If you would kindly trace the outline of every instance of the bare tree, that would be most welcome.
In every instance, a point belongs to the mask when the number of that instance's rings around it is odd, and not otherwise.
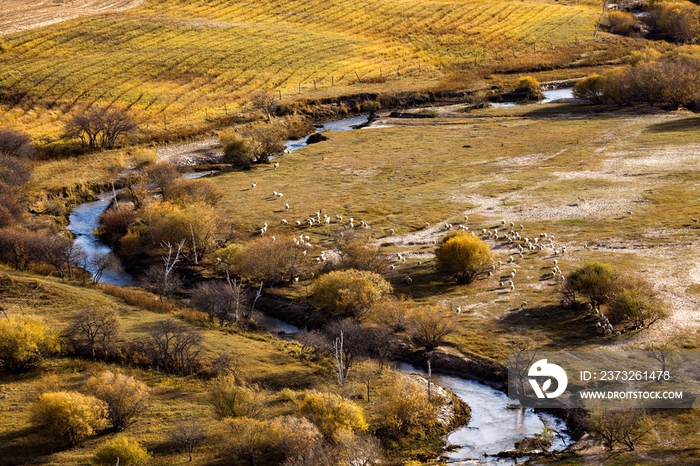
[[[284,151],[283,138],[282,132],[277,128],[271,125],[259,125],[251,128],[247,128],[243,135],[253,140],[255,145],[255,162],[259,164],[264,163],[269,163],[270,157],[280,154]]]
[[[150,361],[152,366],[169,372],[190,375],[195,372],[198,366],[203,338],[199,333],[191,329],[186,325],[171,319],[167,319],[156,323],[144,345],[145,352]]]
[[[265,91],[261,91],[254,94],[251,99],[251,103],[254,109],[261,110],[265,115],[269,123],[271,121],[276,109],[277,105],[277,100],[275,94]]]
[[[78,351],[85,351],[91,354],[92,358],[96,360],[98,352],[105,358],[113,351],[112,343],[117,337],[120,331],[120,326],[117,314],[113,310],[95,309],[85,309],[74,314],[66,331],[66,338],[71,346]]]
[[[31,138],[26,134],[10,129],[0,128],[0,153],[13,157],[23,159],[32,159],[36,151],[31,142]]]
[[[100,147],[108,149],[114,147],[116,141],[119,137],[131,135],[137,128],[136,123],[127,110],[113,107],[92,106],[86,110],[73,116],[66,125],[65,132],[67,137],[76,137],[80,139],[83,145],[92,148]]]
[[[199,423],[193,419],[179,421],[170,433],[171,440],[178,446],[186,450],[189,458],[189,462],[193,461],[192,454],[195,448],[203,444],[208,440],[205,432],[200,423]]]
[[[145,274],[145,281],[155,286],[156,290],[162,302],[167,302],[178,288],[182,285],[182,281],[174,270],[179,260],[182,248],[186,242],[184,238],[180,243],[176,245],[177,249],[173,255],[174,249],[173,244],[166,242],[162,243],[167,247],[168,254],[162,257],[164,262],[162,266],[153,266],[148,269]]]
[[[233,280],[227,283],[219,281],[200,283],[192,293],[191,300],[191,305],[198,310],[207,314],[212,324],[216,318],[221,327],[228,321],[238,322],[245,304],[245,295],[242,290],[242,284]]]
[[[518,334],[514,338],[507,351],[509,376],[509,384],[511,384],[515,394],[521,396],[525,396],[525,383],[529,369],[536,359],[537,355],[537,345],[532,338],[526,335]]]
[[[122,270],[121,265],[117,257],[113,253],[109,252],[110,253],[96,255],[90,258],[87,264],[94,269],[92,280],[94,284],[98,284],[100,281],[105,271],[111,271],[118,272]]]
[[[587,420],[589,429],[597,436],[601,439],[608,449],[612,450],[615,445],[619,443],[627,447],[630,451],[634,451],[639,444],[655,426],[644,410],[628,408],[616,408],[614,409],[606,409],[594,410],[589,416]]]
[[[169,194],[167,191],[170,186],[178,180],[180,174],[177,168],[174,164],[167,162],[160,162],[151,166],[147,171],[147,175],[149,179],[161,192],[163,199],[167,199]]]
[[[339,382],[342,388],[346,398],[349,398],[347,387],[347,379],[349,374],[350,366],[347,362],[347,357],[344,362],[344,335],[343,331],[340,331],[340,335],[334,341],[334,354],[336,361],[336,370],[339,380]]]

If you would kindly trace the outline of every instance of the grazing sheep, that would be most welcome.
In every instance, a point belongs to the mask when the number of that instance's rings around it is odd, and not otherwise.
[[[515,273],[513,270],[510,274],[510,275],[512,279],[515,275]]]
[[[305,235],[303,239],[307,242],[309,242],[310,241],[310,237],[307,235]]]
[[[468,221],[468,217],[469,219],[468,215],[464,215],[464,218],[465,222]]]
[[[284,225],[287,225],[288,223],[289,222],[285,219],[281,219],[280,223]]]
[[[501,222],[502,225],[505,225],[506,223],[506,221],[502,219]]]
[[[515,222],[510,222],[510,227],[513,228],[515,224],[513,223]]]
[[[389,229],[389,234],[392,235],[394,234],[394,229]]]
[[[501,289],[504,285],[504,282],[500,281],[499,282],[499,286]]]
[[[280,165],[280,163],[279,162],[275,162],[273,166],[274,166],[274,169],[277,169]]]
[[[520,306],[521,309],[524,309],[527,305],[528,304],[527,301],[523,301]]]
[[[456,309],[456,311],[458,314],[461,313],[461,306],[458,306]]]
[[[430,223],[428,222],[424,222],[424,227],[426,228],[430,227]]]
[[[302,222],[300,220],[296,220],[298,221],[295,221],[295,224],[297,227],[301,226]]]
[[[627,214],[630,216],[632,216],[632,214],[631,210],[627,210]]]
[[[288,210],[290,209],[290,205],[287,203],[285,203],[285,209]]]
[[[410,285],[411,283],[412,285],[412,278],[410,276],[406,276],[404,279],[405,282]]]
[[[390,268],[392,271],[395,270],[397,266],[393,264],[392,265],[391,263]]]
[[[257,182],[253,182],[251,185],[252,188],[255,188],[257,186]]]
[[[691,218],[691,221],[694,223],[698,223],[698,219],[696,218]]]
[[[279,198],[283,197],[283,193],[279,192],[278,192],[276,196]]]
[[[522,231],[524,228],[524,227],[521,223],[519,226]]]
[[[510,291],[514,291],[515,288],[513,283],[512,285],[511,283],[510,287]]]

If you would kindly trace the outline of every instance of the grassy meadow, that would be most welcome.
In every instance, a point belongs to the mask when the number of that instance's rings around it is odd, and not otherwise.
[[[590,39],[600,9],[596,2],[512,1],[458,1],[375,0],[370,2],[285,2],[149,0],[137,7],[122,11],[89,16],[4,37],[0,60],[0,95],[3,109],[0,124],[29,132],[40,144],[58,140],[67,116],[93,103],[126,107],[139,119],[144,134],[205,127],[207,122],[239,111],[253,91],[266,90],[277,92],[284,102],[365,92],[413,91],[435,87],[466,72],[470,80],[458,82],[461,87],[473,85],[473,70],[482,69],[481,74],[515,69],[552,70],[567,64],[600,64],[633,45],[628,41],[601,42]],[[558,75],[569,77],[572,71],[563,69]]]
[[[699,277],[688,279],[700,229],[691,219],[700,216],[700,199],[696,181],[700,174],[692,168],[700,156],[699,119],[687,113],[630,112],[593,113],[589,107],[531,105],[522,107],[491,108],[464,114],[446,112],[431,120],[380,119],[379,128],[326,133],[330,139],[281,157],[279,168],[260,166],[249,171],[228,173],[214,178],[227,195],[218,207],[252,237],[265,222],[270,225],[267,235],[309,235],[322,249],[332,232],[348,230],[348,218],[369,223],[370,229],[363,229],[397,265],[392,281],[397,293],[404,293],[423,303],[466,309],[459,315],[459,330],[449,340],[459,349],[502,359],[502,345],[516,329],[541,331],[546,345],[561,346],[595,344],[640,344],[633,335],[604,339],[595,332],[595,319],[559,308],[559,294],[550,274],[556,257],[564,275],[588,260],[610,261],[624,271],[645,276],[667,296],[679,316],[648,331],[656,335],[696,328],[700,322],[692,310]],[[488,240],[502,266],[491,276],[465,288],[448,284],[432,268],[434,244],[444,233],[443,223],[463,224],[480,234],[482,229],[505,228],[500,220],[512,221],[522,236],[533,238],[544,232],[556,236],[555,248],[567,247],[567,255],[555,257],[553,247],[541,252],[526,252],[521,260],[514,245]],[[294,223],[314,215],[319,209],[333,218],[331,225],[294,227]],[[517,270],[514,293],[498,287],[498,280],[508,280],[511,267]],[[307,284],[300,284],[290,295],[304,294]],[[396,260],[397,252],[409,257],[405,263]],[[403,281],[408,274],[414,280],[410,286]],[[273,191],[284,193],[282,198],[273,197]],[[520,310],[521,302],[528,301],[527,309]],[[512,254],[516,263],[507,264]]]

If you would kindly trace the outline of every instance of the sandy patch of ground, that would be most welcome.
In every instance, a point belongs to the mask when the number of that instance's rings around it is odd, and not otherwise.
[[[0,10],[2,14],[0,18],[0,35],[7,35],[30,29],[37,28],[73,19],[82,16],[113,11],[121,11],[141,4],[146,0],[0,0]]]
[[[169,162],[179,166],[190,166],[198,164],[216,162],[220,159],[223,154],[223,150],[219,142],[218,138],[210,138],[204,140],[168,146],[162,148],[157,151],[157,160],[162,161]]]

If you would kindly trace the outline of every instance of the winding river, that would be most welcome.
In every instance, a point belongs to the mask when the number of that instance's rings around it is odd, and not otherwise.
[[[492,464],[505,465],[516,464],[510,459],[498,458],[494,455],[501,451],[512,449],[516,441],[541,432],[547,425],[562,433],[564,440],[556,438],[552,450],[564,449],[569,438],[564,434],[565,427],[563,421],[551,415],[535,412],[530,409],[508,409],[508,405],[516,402],[503,393],[485,384],[453,376],[433,375],[434,382],[452,391],[472,408],[472,417],[470,423],[455,430],[447,438],[448,445],[454,446],[444,457],[448,463],[456,465],[479,465]],[[75,208],[69,219],[68,229],[76,236],[76,243],[92,258],[111,252],[110,248],[102,243],[92,233],[98,225],[98,218],[109,206],[112,194],[106,193],[99,196],[97,201],[85,203]],[[258,323],[274,333],[295,334],[299,328],[268,316],[256,316]],[[316,132],[351,130],[367,121],[367,115],[323,124]],[[104,272],[101,282],[119,286],[131,286],[135,284],[133,277],[126,273],[109,271]],[[571,98],[571,89],[546,90],[544,103],[563,98]],[[284,142],[289,152],[307,146],[306,138]],[[396,365],[396,369],[409,373],[423,373],[423,371],[408,364],[402,363]],[[198,176],[184,175],[190,178]],[[94,268],[87,268],[94,273]],[[204,172],[200,177],[210,173]]]

